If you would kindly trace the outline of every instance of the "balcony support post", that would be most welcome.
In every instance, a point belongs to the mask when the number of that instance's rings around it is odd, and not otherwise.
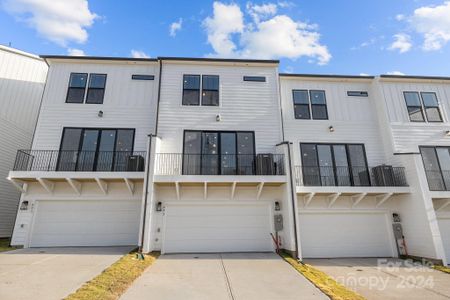
[[[46,179],[42,178],[37,178],[37,180],[41,185],[48,193],[53,194],[53,192],[55,184]]]
[[[131,195],[133,195],[135,190],[135,186],[134,182],[127,178],[124,178],[124,180],[125,184],[129,191],[130,191]]]
[[[81,195],[82,184],[78,181],[70,178],[66,178],[66,180],[68,183],[72,188],[78,195]]]
[[[384,195],[380,197],[380,196],[375,197],[378,199],[379,199],[376,205],[377,209],[379,207],[389,199],[393,194],[394,193],[388,193]]]
[[[260,198],[260,194],[261,195],[264,184],[264,182],[262,182],[258,185],[257,190],[257,202]]]
[[[355,196],[352,196],[351,198],[353,202],[352,207],[353,208],[357,206],[364,198],[367,194],[368,193],[362,193]]]
[[[95,178],[96,181],[101,191],[106,195],[107,195],[108,191],[108,184],[103,180],[99,178]]]
[[[180,186],[178,181],[176,182],[175,183],[175,187],[177,199],[179,202],[180,198]]]
[[[237,182],[235,180],[232,184],[231,189],[231,195],[230,199],[233,200],[234,200],[235,193],[236,189]]]
[[[21,192],[25,194],[27,193],[27,189],[28,185],[22,182],[22,185],[21,185],[19,180],[14,179],[10,177],[8,177],[7,180],[8,180]]]
[[[450,205],[450,199],[447,199],[445,203],[444,201],[444,204],[439,207],[436,211],[441,211],[445,208]]]
[[[315,195],[315,193],[310,193],[305,196],[304,197],[304,204],[305,208],[309,206],[310,202],[311,202]]]
[[[342,193],[335,193],[332,195],[328,196],[328,202],[329,200],[328,208],[331,208],[332,206],[336,201],[341,194]]]

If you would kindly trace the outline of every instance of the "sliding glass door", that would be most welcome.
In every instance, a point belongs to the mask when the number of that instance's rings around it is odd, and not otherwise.
[[[420,148],[426,175],[428,181],[429,189],[432,191],[446,191],[450,190],[450,147],[440,147],[424,146]]]
[[[363,144],[322,144],[300,143],[302,162],[302,171],[304,184],[310,186],[365,186],[370,185],[370,176]]]
[[[184,136],[183,161],[183,175],[252,175],[255,171],[255,157],[254,132],[231,132],[209,131],[185,131]]]

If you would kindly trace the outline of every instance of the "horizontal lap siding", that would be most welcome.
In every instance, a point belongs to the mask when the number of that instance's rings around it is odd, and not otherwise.
[[[418,145],[450,145],[450,139],[445,135],[445,131],[449,129],[449,117],[448,113],[450,110],[450,84],[412,83],[380,83],[380,86],[387,110],[396,152],[418,152]],[[405,101],[403,94],[404,91],[435,92],[441,106],[441,112],[445,123],[422,123],[410,122]]]
[[[170,64],[164,64],[162,74],[161,98],[159,112],[158,136],[162,138],[161,153],[182,152],[183,130],[191,129],[196,130],[236,130],[255,131],[256,147],[256,152],[273,152],[276,144],[281,141],[281,128],[277,86],[278,82],[276,67],[213,66]],[[183,74],[220,75],[220,106],[214,107],[182,106],[182,96]],[[243,82],[243,75],[266,76],[266,82]],[[221,114],[221,121],[217,123],[216,118],[217,114]]]
[[[109,64],[81,63],[52,63],[50,70],[48,84],[44,95],[44,99],[33,146],[34,149],[55,150],[59,148],[63,127],[91,127],[114,128],[136,128],[135,150],[140,151],[146,150],[147,135],[153,133],[155,129],[158,77],[158,69],[156,64],[137,65],[125,64]],[[103,73],[107,74],[105,93],[103,104],[73,104],[65,103],[69,79],[71,72],[94,73]],[[132,74],[144,74],[155,75],[155,80],[151,81],[145,80],[131,80]],[[101,119],[97,115],[100,109],[105,113]]]
[[[306,80],[302,78],[294,79],[281,78],[281,93],[285,135],[285,139],[293,142],[294,156],[294,165],[301,165],[300,150],[299,143],[361,143],[365,145],[369,165],[376,165],[387,162],[380,131],[377,114],[375,110],[375,100],[371,92],[370,83],[344,82],[334,82]],[[297,89],[314,90],[325,90],[327,103],[328,120],[305,120],[295,119],[292,91]],[[347,97],[347,91],[369,91],[369,97]],[[330,133],[329,126],[333,126],[335,131]]]

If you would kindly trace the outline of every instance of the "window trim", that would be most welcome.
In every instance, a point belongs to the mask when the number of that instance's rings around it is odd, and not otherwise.
[[[444,119],[441,110],[441,105],[436,92],[427,92],[421,91],[420,93],[419,91],[421,101],[423,108],[424,115],[426,119],[426,122],[431,123],[443,123],[444,121]],[[437,108],[439,113],[440,121],[429,121],[428,119],[427,108]],[[426,106],[424,101],[423,98],[423,94],[434,94],[437,102],[437,106]]]
[[[87,88],[86,90],[84,103],[87,104],[95,104],[99,105],[103,104],[104,100],[105,93],[106,89],[107,79],[107,74],[101,73],[89,73],[89,78]],[[89,87],[92,75],[104,75],[105,77],[104,87],[102,88],[93,88]],[[89,89],[90,91],[91,89],[94,90],[103,90],[103,94],[102,98],[101,103],[98,103],[88,102]]]
[[[66,99],[65,103],[72,104],[84,104],[86,96],[86,92],[88,84],[89,78],[89,73],[73,72],[72,71],[69,75],[69,79],[67,87],[66,98]],[[70,85],[72,75],[86,75],[86,83],[84,87],[83,87],[83,98],[81,102],[69,102],[68,95],[69,97],[69,92],[72,87]],[[78,89],[82,89],[82,88],[75,88]]]

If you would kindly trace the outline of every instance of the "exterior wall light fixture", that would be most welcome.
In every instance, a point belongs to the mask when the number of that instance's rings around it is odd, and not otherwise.
[[[156,210],[157,212],[161,212],[162,210],[162,202],[158,202],[156,206]]]

